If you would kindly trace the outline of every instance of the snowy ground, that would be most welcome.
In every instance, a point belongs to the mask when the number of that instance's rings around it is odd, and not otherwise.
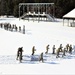
[[[75,54],[74,49],[73,49],[73,53],[71,54],[67,53],[66,56],[58,58],[56,58],[56,55],[52,55],[51,52],[52,54],[52,46],[55,45],[57,49],[61,43],[62,44],[64,48],[67,43],[72,44],[72,45],[74,48],[75,43],[75,28],[73,27],[68,27],[65,21],[65,26],[63,26],[63,24],[62,20],[58,20],[58,22],[39,22],[39,24],[36,20],[36,22],[28,21],[30,22],[26,21],[20,20],[16,18],[0,18],[0,23],[4,23],[8,22],[12,24],[17,24],[15,25],[23,27],[24,24],[26,28],[26,30],[25,34],[24,34],[17,32],[6,31],[6,30],[0,28],[0,74],[75,74],[75,70],[74,72],[75,66]],[[39,57],[39,56],[42,51],[44,54],[44,63],[37,61],[31,61],[31,52],[32,52],[31,50],[34,45],[36,49],[35,56],[35,57]],[[24,51],[23,54],[23,59],[22,63],[19,63],[16,59],[16,54],[18,47],[21,47],[22,46]],[[46,47],[49,43],[50,47],[49,52],[46,56],[45,51],[46,51]]]

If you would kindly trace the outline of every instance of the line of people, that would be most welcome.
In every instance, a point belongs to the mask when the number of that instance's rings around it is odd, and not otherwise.
[[[61,43],[57,50],[55,47],[55,45],[53,45],[52,50],[52,54],[56,54],[56,58],[58,58],[60,54],[61,51],[62,53],[62,57],[65,56],[65,53],[68,52],[71,54],[72,54],[72,49],[73,51],[72,45],[68,44],[63,48],[62,44]],[[49,45],[46,46],[46,50],[45,54],[47,54],[49,50]]]
[[[13,31],[18,32],[18,31],[23,33],[24,35],[25,33],[25,25],[23,25],[23,30],[21,26],[17,27],[17,25],[16,24],[4,23],[0,23],[0,28],[3,28],[8,31],[12,31],[13,33]]]
[[[53,45],[52,50],[52,54],[56,54],[56,58],[60,57],[60,52],[62,52],[62,57],[66,55],[65,53],[67,52],[71,54],[72,54],[72,49],[73,51],[72,45],[67,44],[64,49],[61,43],[58,49],[55,48],[55,45]],[[17,61],[19,57],[19,52],[21,55],[21,61],[23,56],[22,54],[23,50],[23,47],[19,47],[17,53],[17,59],[16,57]],[[39,57],[39,60],[37,61],[41,61],[44,62],[43,57],[43,52],[42,52]],[[32,57],[35,53],[36,50],[34,45],[32,48],[32,55],[31,53]],[[49,48],[50,50],[49,46],[51,45],[47,45],[46,47],[46,51],[45,54],[48,54]]]
[[[23,51],[23,47],[19,47],[17,51],[17,55],[16,60],[19,60],[19,58],[21,63],[22,61],[23,57],[22,59],[23,55],[22,56],[24,49]],[[43,51],[40,55],[39,60],[40,61],[44,62],[43,61]],[[31,55],[33,56],[36,50],[34,45],[32,48],[32,54]]]

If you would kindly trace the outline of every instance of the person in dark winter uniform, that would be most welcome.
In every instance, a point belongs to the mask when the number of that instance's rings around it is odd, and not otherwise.
[[[69,53],[72,54],[72,45],[70,45],[69,48]]]
[[[69,49],[69,44],[66,45],[67,53]]]
[[[55,45],[53,45],[52,51],[53,50],[52,54],[55,54],[55,48],[56,50]]]
[[[60,57],[59,56],[60,48],[58,48],[56,54],[56,58]]]
[[[11,24],[9,24],[9,31],[11,31]]]
[[[19,26],[19,32],[21,32],[21,26]]]
[[[25,34],[25,24],[23,27],[23,34]]]
[[[62,51],[62,47],[63,49],[62,44],[60,44],[60,48],[59,46],[61,53]]]
[[[49,45],[46,46],[46,50],[45,54],[47,54],[49,49]]]
[[[1,22],[0,24],[0,29],[1,27]]]
[[[33,56],[36,50],[34,45],[32,48],[32,54]]]
[[[62,57],[65,56],[66,50],[66,48],[64,48],[63,52]]]
[[[15,24],[15,30],[17,33],[18,28]]]
[[[2,24],[1,22],[0,27],[3,28],[3,23]]]
[[[43,51],[40,55],[39,61],[42,61],[43,63]]]
[[[21,54],[21,56],[22,56],[23,48],[24,47],[19,47],[17,52],[17,56],[16,60],[18,60],[19,54],[20,52]],[[22,61],[22,57],[21,57],[21,58]]]

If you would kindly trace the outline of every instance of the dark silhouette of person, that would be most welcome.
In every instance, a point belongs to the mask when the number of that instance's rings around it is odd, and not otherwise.
[[[72,54],[72,45],[70,45],[69,48],[69,53]]]
[[[46,46],[46,50],[45,54],[47,54],[49,49],[49,45]]]
[[[22,61],[22,57],[23,47],[19,47],[17,52],[17,56],[16,60],[18,60],[19,56],[19,53],[21,53],[21,59]]]
[[[69,49],[69,44],[66,45],[67,53]]]
[[[56,49],[54,44],[52,49],[53,49],[52,55],[53,54],[55,54],[55,49]]]
[[[63,49],[62,44],[60,44],[60,48],[59,46],[60,50],[61,53],[62,51],[62,47]]]
[[[56,54],[56,58],[60,57],[59,56],[60,48],[58,48]]]
[[[66,48],[64,48],[63,52],[62,57],[67,55],[65,55],[66,51]]]
[[[43,63],[43,51],[40,55],[39,61],[42,61]]]
[[[33,56],[36,50],[34,45],[32,48],[32,54]]]
[[[23,34],[25,34],[25,25],[23,25]]]

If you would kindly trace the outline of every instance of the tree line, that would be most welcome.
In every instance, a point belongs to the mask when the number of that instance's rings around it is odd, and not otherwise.
[[[0,0],[0,15],[12,15],[16,17],[19,17],[19,3],[54,3],[55,5],[55,17],[63,18],[61,17],[70,11],[75,8],[75,0]]]

